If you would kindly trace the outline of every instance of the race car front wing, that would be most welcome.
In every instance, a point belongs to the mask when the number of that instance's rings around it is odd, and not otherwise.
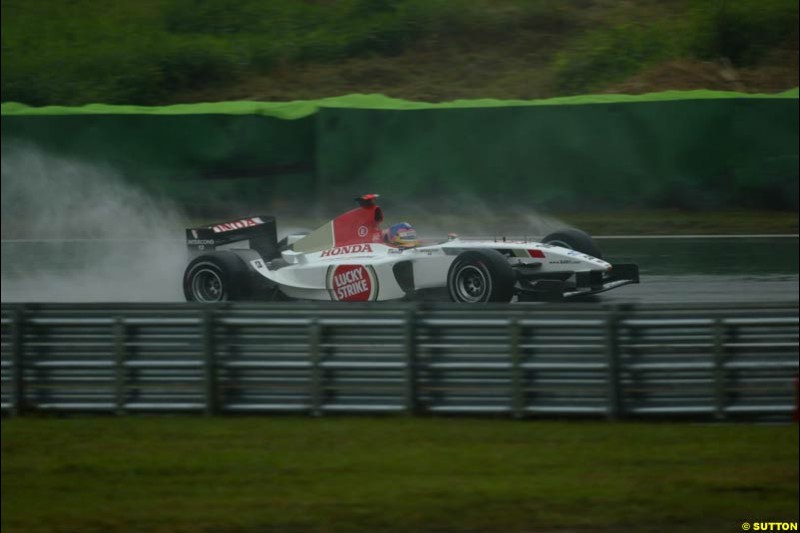
[[[553,301],[597,294],[626,285],[639,283],[639,269],[637,264],[613,264],[610,271],[564,272],[559,273],[560,279],[551,279],[534,276],[532,280],[526,276],[522,275],[517,289],[516,289],[519,301]]]

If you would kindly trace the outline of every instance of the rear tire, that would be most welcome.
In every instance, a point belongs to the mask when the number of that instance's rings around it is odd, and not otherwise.
[[[558,231],[550,234],[545,237],[542,242],[548,244],[559,246],[577,251],[602,260],[602,251],[588,234],[580,230],[571,228]]]
[[[183,287],[186,300],[203,303],[210,303],[241,300],[252,297],[250,283],[251,273],[243,260],[232,252],[216,252],[200,255],[190,262],[185,271],[183,281]]]
[[[511,266],[505,256],[493,249],[465,251],[458,255],[449,268],[447,279],[447,286],[450,299],[455,302],[466,303],[509,302],[514,294],[515,277]]]

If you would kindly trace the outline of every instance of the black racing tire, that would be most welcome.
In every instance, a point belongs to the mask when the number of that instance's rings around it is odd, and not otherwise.
[[[204,254],[197,257],[190,262],[185,271],[183,279],[183,289],[186,300],[192,302],[211,303],[249,299],[251,296],[251,273],[244,260],[232,252],[223,251]]]
[[[512,268],[505,256],[495,250],[489,249],[463,251],[459,254],[450,266],[447,277],[447,288],[451,301],[471,304],[493,302],[509,302],[514,294],[515,276]]]
[[[587,233],[577,229],[569,228],[552,233],[546,236],[542,242],[548,244],[564,247],[592,256],[599,259],[603,258],[602,252],[599,247]]]

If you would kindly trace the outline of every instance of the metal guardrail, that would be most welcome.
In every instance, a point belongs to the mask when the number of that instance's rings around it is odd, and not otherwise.
[[[230,304],[217,306],[121,304],[41,305],[3,304],[2,309],[2,411],[13,416],[33,411],[92,412],[167,412],[241,413],[294,412],[321,415],[340,412],[509,414],[517,417],[578,415],[616,418],[666,415],[729,419],[789,420],[796,408],[795,380],[798,372],[798,303],[783,304],[691,306],[682,305],[610,306],[572,304],[480,306],[389,304]]]

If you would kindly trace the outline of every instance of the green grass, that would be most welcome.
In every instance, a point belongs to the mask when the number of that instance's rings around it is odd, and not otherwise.
[[[774,49],[797,49],[798,7],[796,0],[688,0],[621,2],[614,0],[343,0],[328,2],[237,0],[142,0],[138,2],[98,2],[91,0],[7,0],[2,3],[2,99],[35,105],[101,103],[157,104],[194,99],[249,99],[253,93],[277,100],[320,97],[353,92],[381,92],[411,99],[446,100],[457,98],[535,98],[599,90],[655,64],[677,58],[726,59],[736,66],[756,65]]]
[[[2,532],[148,532],[377,531],[738,531],[743,520],[798,520],[798,434],[796,426],[574,423],[465,419],[349,418],[327,419],[287,418],[162,418],[11,419],[2,422]]]

